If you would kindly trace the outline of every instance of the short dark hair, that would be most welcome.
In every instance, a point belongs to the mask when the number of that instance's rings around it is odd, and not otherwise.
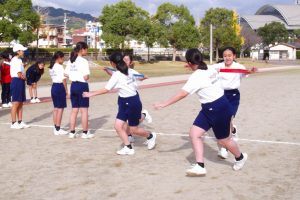
[[[236,55],[236,49],[233,47],[230,46],[223,48],[222,52],[222,56],[226,50],[230,50],[233,54],[234,55]]]

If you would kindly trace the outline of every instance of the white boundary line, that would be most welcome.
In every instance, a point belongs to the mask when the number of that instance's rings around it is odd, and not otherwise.
[[[293,145],[300,146],[300,143],[294,142],[276,141],[264,140],[250,139],[246,139],[240,138],[237,140],[241,141],[258,143],[273,144],[291,145]],[[190,137],[186,134],[181,134],[171,133],[173,134],[157,132],[158,135],[165,136],[171,136],[186,137]],[[53,128],[53,126],[47,125],[42,125],[32,124],[28,124],[33,127],[46,128]],[[113,129],[104,129],[98,128],[100,129],[90,129],[88,130],[96,131],[111,132],[115,132],[115,130]],[[215,140],[215,137],[208,136],[204,136],[205,139],[210,139]],[[11,125],[11,123],[0,123],[2,125]],[[80,130],[82,129],[76,128],[76,130]],[[64,128],[69,128],[67,127],[61,127]]]

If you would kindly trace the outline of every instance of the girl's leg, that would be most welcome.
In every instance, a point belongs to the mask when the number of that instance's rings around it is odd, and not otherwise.
[[[88,131],[88,108],[80,108],[81,116],[82,125],[83,131]]]
[[[134,134],[139,136],[148,138],[151,134],[151,132],[149,131],[144,130],[146,129],[140,128],[137,126],[131,127],[133,126],[129,126],[129,129],[130,133]]]
[[[17,114],[17,113],[19,106],[20,102],[14,102],[12,103],[11,114],[11,118],[12,122],[16,122]]]
[[[37,83],[33,83],[32,88],[33,86],[33,97],[37,97]]]
[[[222,146],[229,150],[236,158],[240,157],[241,153],[240,149],[239,149],[238,145],[233,139],[231,135],[229,137],[224,139],[218,140],[218,143]]]
[[[59,108],[58,110],[57,108],[56,119],[56,126],[59,126],[60,128],[62,119],[64,109],[63,108]]]
[[[5,99],[6,94],[4,93],[6,93],[5,88],[5,84],[2,83],[2,89],[1,96],[2,104],[5,104],[6,102],[6,97]]]
[[[18,107],[17,113],[18,117],[18,121],[22,121],[23,107],[23,102],[21,102]]]
[[[70,119],[70,130],[73,131],[75,130],[77,116],[79,111],[79,108],[72,108]]]
[[[200,163],[204,163],[203,153],[204,151],[203,139],[202,136],[204,135],[206,131],[203,129],[199,127],[193,125],[191,129],[189,134],[192,144],[196,160],[196,162]]]
[[[123,144],[127,146],[128,145],[130,145],[130,143],[128,139],[128,136],[126,131],[127,123],[121,120],[117,119],[116,118],[115,124],[114,126],[116,131],[123,143]]]
[[[29,85],[29,93],[31,100],[33,97],[33,84],[31,85]]]
[[[58,108],[54,108],[53,113],[53,124],[56,125],[57,125],[57,118]]]

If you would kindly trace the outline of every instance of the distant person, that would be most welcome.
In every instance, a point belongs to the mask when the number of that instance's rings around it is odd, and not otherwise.
[[[269,50],[264,50],[263,61],[264,59],[266,63],[268,63],[269,59],[270,54],[269,56]]]
[[[10,61],[9,54],[5,53],[1,54],[1,59],[2,57],[3,61],[1,65],[1,76],[2,94],[1,92],[2,106],[3,108],[7,108],[12,107],[10,91],[10,87],[12,79],[10,73]]]
[[[53,113],[53,119],[54,127],[53,134],[56,135],[66,135],[69,133],[68,132],[61,129],[61,125],[62,117],[64,110],[67,106],[67,101],[66,99],[68,95],[67,83],[66,78],[64,75],[64,68],[62,64],[63,64],[64,60],[64,53],[60,51],[57,51],[53,56],[50,62],[49,71],[52,80],[51,95],[53,103],[54,108]]]
[[[42,60],[40,60],[38,61],[27,69],[26,74],[27,84],[29,87],[29,91],[30,99],[31,97],[30,103],[39,103],[41,102],[37,94],[37,89],[38,85],[37,84],[41,77],[44,73],[45,62]]]
[[[24,67],[22,60],[22,59],[24,55],[24,51],[28,49],[23,46],[24,45],[19,44],[15,44],[13,48],[14,56],[11,60],[10,65],[11,66],[10,70],[11,78],[12,76],[11,88],[10,92],[11,92],[12,101],[11,118],[12,122],[11,127],[12,129],[16,129],[29,128],[30,126],[23,122],[22,117],[23,119],[23,104],[26,100],[26,94],[25,81],[26,79]],[[18,117],[18,121],[16,120]]]
[[[65,70],[65,75],[72,81],[71,86],[70,99],[71,97],[72,110],[70,120],[70,127],[69,138],[75,138],[76,136],[75,130],[77,117],[79,110],[81,113],[81,118],[83,133],[80,138],[86,139],[93,138],[94,134],[90,133],[88,129],[88,118],[89,98],[83,98],[82,95],[83,92],[89,92],[89,86],[88,82],[90,75],[90,71],[88,61],[84,57],[88,52],[88,45],[84,42],[78,42],[75,47],[71,54],[70,60],[68,62],[67,66]]]

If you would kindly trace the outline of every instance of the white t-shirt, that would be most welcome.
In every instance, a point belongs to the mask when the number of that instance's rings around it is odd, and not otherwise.
[[[24,66],[22,60],[16,56],[14,57],[13,57],[10,63],[11,68],[10,69],[10,74],[12,78],[17,77],[18,77],[18,73],[21,72],[23,75],[24,73]]]
[[[80,56],[78,56],[76,60],[72,64],[69,60],[68,62],[65,70],[65,74],[69,76],[69,80],[73,81],[86,82],[86,80],[84,80],[84,76],[89,75],[90,75],[90,71],[88,61],[84,58]]]
[[[241,83],[241,79],[245,77],[247,75],[240,73],[234,73],[220,72],[218,76],[220,81],[220,86],[225,90],[237,89],[239,88]],[[219,69],[246,69],[244,66],[238,63],[234,62],[232,64],[230,67],[226,67],[224,62],[221,63],[219,63],[208,67],[212,67],[218,70],[219,72]]]
[[[53,68],[49,70],[49,73],[51,77],[53,83],[62,83],[65,78],[66,80],[66,77],[64,75],[64,69],[63,65],[61,65],[57,63],[55,63],[53,67],[51,67]]]
[[[218,72],[214,69],[202,70],[198,69],[191,75],[186,83],[183,87],[182,89],[187,92],[191,94],[197,93],[198,97],[199,97],[199,101],[203,104],[212,102],[218,99],[224,95],[224,91],[219,85],[218,76],[217,78]]]
[[[138,72],[132,69],[128,69],[128,76],[125,75],[119,71],[114,72],[108,82],[105,87],[105,89],[110,90],[114,89],[114,88],[118,89],[118,92],[119,96],[124,98],[131,97],[137,95],[137,78],[133,75],[138,74],[140,74]]]

